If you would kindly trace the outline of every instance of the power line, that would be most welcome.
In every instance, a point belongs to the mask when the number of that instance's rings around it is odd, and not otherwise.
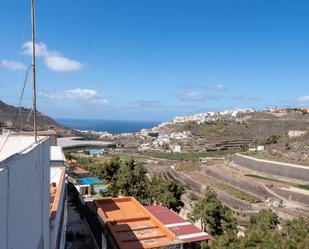
[[[22,100],[26,85],[28,77],[29,71],[31,67],[31,65],[29,65],[26,72],[25,78],[23,84],[23,86],[19,100],[18,107],[18,108],[15,112],[15,116],[13,120],[12,128],[16,127],[15,126],[15,125],[17,118],[19,111],[20,113],[21,104]],[[9,133],[6,138],[0,149],[0,154],[3,149],[11,134],[11,130],[10,129]]]

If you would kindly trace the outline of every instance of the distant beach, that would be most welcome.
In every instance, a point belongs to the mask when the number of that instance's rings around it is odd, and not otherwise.
[[[161,122],[151,121],[137,121],[115,120],[103,120],[71,119],[56,118],[55,120],[59,123],[65,126],[75,129],[82,130],[105,131],[106,131],[113,134],[117,134],[131,132],[137,132],[145,128],[151,128],[156,126]]]

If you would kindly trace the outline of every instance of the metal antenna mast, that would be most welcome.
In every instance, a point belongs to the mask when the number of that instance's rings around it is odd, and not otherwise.
[[[33,116],[34,114],[33,123],[33,127],[35,142],[37,142],[37,126],[36,107],[36,70],[35,65],[36,67],[35,60],[35,9],[34,0],[31,0],[31,10],[32,28],[32,86],[33,104]]]

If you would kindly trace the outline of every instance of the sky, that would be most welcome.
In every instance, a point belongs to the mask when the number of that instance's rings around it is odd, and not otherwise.
[[[37,84],[38,110],[55,118],[65,118],[123,120],[142,120],[161,121],[170,119],[175,116],[210,111],[217,111],[238,108],[251,108],[262,109],[275,106],[301,107],[309,105],[309,2],[304,0],[173,0],[92,0],[88,1],[74,0],[36,0]],[[0,0],[0,100],[17,106],[27,70],[31,62],[31,29],[30,0]],[[26,90],[22,100],[22,106],[31,106],[31,73],[27,81]]]

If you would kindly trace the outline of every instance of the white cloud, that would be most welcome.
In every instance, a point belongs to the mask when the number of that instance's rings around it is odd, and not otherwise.
[[[244,95],[238,95],[240,96],[236,96],[232,99],[239,101],[249,102],[252,101],[258,101],[261,99],[257,97],[253,97]]]
[[[221,90],[219,91],[225,90],[225,88],[223,84],[210,84],[212,85],[208,85],[207,88],[213,90]]]
[[[302,96],[297,99],[298,101],[298,102],[302,103],[306,103],[309,102],[309,95],[307,96]]]
[[[39,96],[49,99],[56,100],[68,100],[81,101],[88,104],[105,104],[109,101],[108,100],[95,90],[91,89],[85,89],[78,88],[74,89],[57,91],[39,92]]]
[[[60,52],[53,50],[48,50],[47,46],[45,43],[39,42],[41,43],[36,43],[35,50],[36,48],[36,56],[38,57],[42,57],[44,60],[44,62],[48,68],[54,71],[61,72],[73,71],[77,71],[82,69],[82,64],[78,61],[67,58],[63,56]],[[27,55],[31,55],[32,53],[32,45],[30,41],[23,44],[23,49],[22,53]]]
[[[45,62],[46,64],[51,70],[61,72],[72,71],[76,71],[81,69],[81,63],[77,61],[68,59],[68,58],[63,57],[59,56],[50,56],[45,58]]]
[[[180,94],[176,97],[181,100],[198,101],[218,100],[220,98],[215,96],[214,96],[199,92],[191,91]]]
[[[14,61],[13,61],[4,60],[0,61],[0,67],[7,68],[5,69],[12,70],[24,70],[26,67],[23,63]]]

